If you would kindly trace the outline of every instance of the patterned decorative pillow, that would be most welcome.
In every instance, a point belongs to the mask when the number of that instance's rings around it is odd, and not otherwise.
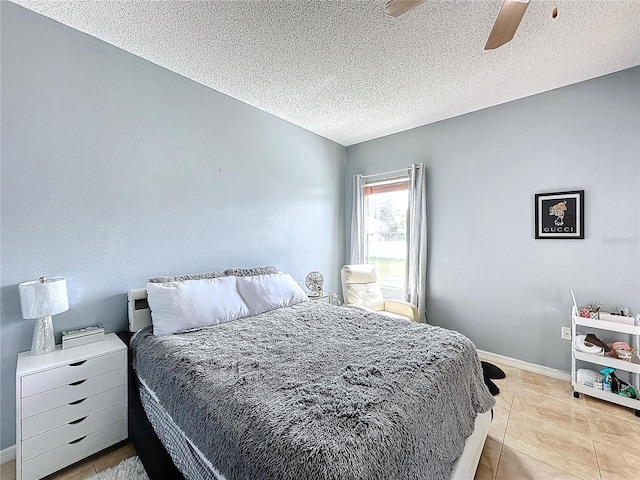
[[[229,276],[235,276],[239,277],[252,276],[272,274],[278,274],[278,269],[274,266],[262,266],[264,267],[242,268],[231,268],[224,271],[224,275]]]
[[[191,280],[212,279],[227,276],[224,272],[217,271],[219,272],[209,272],[193,274],[187,274],[176,276],[160,276],[148,279],[150,283],[163,283],[181,281]]]

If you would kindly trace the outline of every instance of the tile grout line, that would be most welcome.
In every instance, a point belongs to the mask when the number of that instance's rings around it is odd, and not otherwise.
[[[91,460],[93,469],[95,473],[93,474],[95,474],[99,473],[96,466],[95,460],[93,457]]]
[[[493,474],[492,480],[496,480],[498,471],[499,470],[500,462],[502,458],[503,448],[504,450],[504,445],[502,442],[500,445],[500,453],[498,457],[498,459],[495,470]],[[505,433],[506,435],[506,430]]]
[[[496,480],[505,446],[504,442],[506,438],[509,424],[510,416],[512,408],[513,400],[515,396],[515,391],[520,383],[521,375],[521,371],[522,370],[518,369],[518,373],[514,388],[514,393],[511,399],[511,403],[509,404],[509,408],[507,414],[507,418],[504,431],[500,445],[500,452],[498,456],[498,459],[495,470],[493,474],[492,480]]]
[[[598,473],[600,480],[602,480],[602,474],[599,461],[598,452],[595,445],[595,441],[592,437],[591,439],[594,450],[594,452],[596,459],[596,463],[598,467]]]
[[[505,426],[504,432],[500,444],[500,452],[498,456],[498,461],[493,475],[493,479],[491,480],[496,480],[497,476],[504,449],[504,442],[506,438],[508,426],[509,426],[509,422],[511,411],[511,407],[510,407],[507,414],[507,420]]]

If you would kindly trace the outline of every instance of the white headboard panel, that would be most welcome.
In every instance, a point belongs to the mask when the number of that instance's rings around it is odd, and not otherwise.
[[[151,325],[151,311],[148,304],[146,287],[139,289],[133,289],[128,292],[128,308],[129,330],[131,332],[136,332],[148,325]]]

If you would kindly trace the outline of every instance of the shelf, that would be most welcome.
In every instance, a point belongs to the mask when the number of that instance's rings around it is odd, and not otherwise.
[[[598,329],[606,330],[633,335],[640,335],[640,326],[619,323],[606,321],[587,318],[574,315],[574,320],[577,325],[585,326]]]
[[[640,416],[640,399],[634,399],[577,383],[577,361],[584,361],[602,367],[609,367],[630,373],[632,377],[630,382],[635,389],[640,389],[640,363],[629,362],[610,357],[585,353],[578,350],[572,345],[572,383],[574,390],[574,394],[581,393],[610,402],[634,409],[637,416]],[[631,346],[640,349],[640,314],[634,317],[635,324],[628,324],[605,320],[580,317],[576,307],[572,307],[572,332],[575,337],[578,333],[578,326],[584,332],[584,327],[630,335],[632,337],[630,341]]]
[[[578,392],[610,402],[619,404],[632,409],[640,410],[640,400],[631,398],[597,389],[572,381],[574,391]]]
[[[608,367],[610,367],[633,373],[640,374],[640,364],[626,361],[610,357],[606,357],[601,355],[594,355],[574,350],[574,354],[576,359]]]

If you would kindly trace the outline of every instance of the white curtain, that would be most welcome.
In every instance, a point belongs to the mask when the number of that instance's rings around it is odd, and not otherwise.
[[[427,321],[426,314],[427,236],[426,209],[426,172],[423,164],[415,164],[410,166],[408,170],[409,178],[408,193],[409,199],[407,225],[407,248],[408,248],[406,277],[406,300],[415,305],[418,309],[420,321]]]
[[[362,264],[366,262],[366,244],[364,236],[365,235],[364,228],[364,204],[365,176],[362,174],[355,174],[353,182],[353,204],[351,238],[351,243],[350,264]]]

